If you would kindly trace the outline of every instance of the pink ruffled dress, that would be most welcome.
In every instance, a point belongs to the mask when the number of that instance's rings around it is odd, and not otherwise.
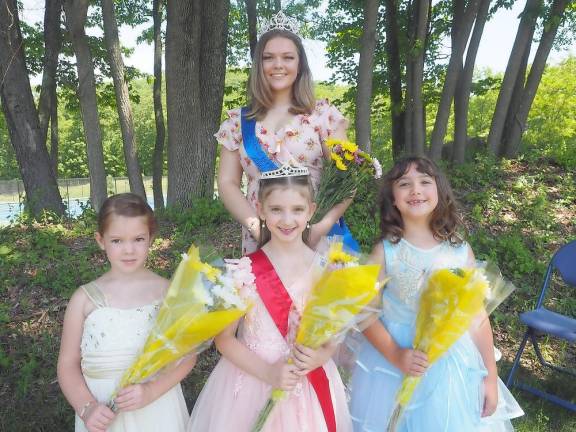
[[[222,357],[208,379],[194,407],[188,426],[188,432],[249,432],[254,425],[261,410],[266,403],[273,390],[270,385],[243,371],[224,357]],[[252,300],[253,306],[241,322],[237,335],[238,339],[257,355],[271,364],[282,358],[288,358],[299,320],[299,313],[302,309],[305,297],[310,288],[309,275],[305,275],[292,285],[286,288],[293,301],[294,309],[290,316],[288,338],[283,338],[257,293],[249,257],[245,257],[229,265],[230,274],[242,288],[241,295]],[[304,376],[295,389],[274,407],[262,431],[267,432],[326,432],[327,428],[323,413],[314,390]],[[352,427],[343,384],[334,362],[330,360],[324,367],[330,384],[330,391],[335,415],[337,432],[351,432]]]
[[[296,115],[290,123],[275,132],[268,130],[256,121],[256,136],[261,146],[271,160],[279,165],[294,160],[310,169],[312,183],[315,189],[319,183],[324,160],[322,144],[337,130],[348,125],[348,121],[335,106],[331,105],[327,99],[317,101],[314,111],[310,114],[304,114]],[[219,143],[229,150],[240,152],[240,161],[244,171],[247,189],[247,199],[252,207],[256,208],[257,195],[260,172],[247,155],[242,144],[242,140],[240,108],[227,111],[228,118],[224,121],[215,135]],[[242,252],[244,256],[257,250],[257,243],[247,230],[243,228],[242,237]]]

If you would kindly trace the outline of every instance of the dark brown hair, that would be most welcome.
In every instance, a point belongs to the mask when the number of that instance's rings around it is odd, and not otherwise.
[[[312,76],[305,51],[301,40],[298,36],[290,31],[276,29],[265,33],[260,37],[256,45],[248,85],[248,96],[250,107],[247,117],[261,120],[273,103],[272,92],[263,70],[263,54],[267,43],[274,38],[284,38],[293,42],[296,47],[298,56],[298,70],[296,79],[292,87],[292,105],[289,111],[293,114],[311,114],[314,108],[316,103],[314,95]]]
[[[431,214],[430,227],[435,238],[440,241],[448,241],[453,244],[462,244],[462,238],[457,231],[463,227],[454,196],[448,180],[433,161],[425,157],[409,156],[401,159],[396,162],[384,177],[380,192],[380,208],[381,218],[380,222],[381,238],[397,243],[404,236],[404,223],[400,213],[394,204],[393,187],[395,182],[408,172],[411,166],[415,167],[418,172],[429,175],[435,179],[438,193],[438,204]]]
[[[107,228],[113,215],[129,217],[138,217],[145,216],[149,231],[150,237],[153,238],[157,231],[157,222],[152,209],[144,199],[138,195],[131,193],[122,193],[108,197],[104,202],[98,214],[97,222],[98,224],[98,233],[103,236]]]
[[[287,176],[259,180],[258,201],[262,204],[267,197],[275,190],[280,188],[284,189],[289,188],[298,188],[301,190],[305,190],[311,203],[313,201],[314,191],[308,175],[301,176]],[[268,228],[260,221],[261,225],[259,247],[261,247],[271,239],[271,234]],[[308,245],[310,230],[306,228],[302,235],[304,242]]]

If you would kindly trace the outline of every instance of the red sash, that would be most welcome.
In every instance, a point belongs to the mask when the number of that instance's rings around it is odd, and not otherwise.
[[[283,337],[286,337],[288,330],[288,317],[292,304],[292,300],[289,295],[277,274],[272,264],[266,255],[261,249],[247,256],[252,260],[252,270],[255,276],[256,287],[259,295],[276,325]],[[307,374],[307,379],[314,389],[320,403],[327,426],[328,432],[336,432],[336,427],[335,416],[332,403],[329,385],[329,381],[323,367],[319,367]]]

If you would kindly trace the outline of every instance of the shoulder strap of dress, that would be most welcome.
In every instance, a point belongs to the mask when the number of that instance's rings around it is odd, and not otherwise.
[[[88,297],[97,308],[100,308],[108,306],[108,304],[105,296],[95,282],[91,282],[81,287]]]
[[[384,262],[387,270],[389,268],[389,264],[394,253],[394,245],[388,240],[383,238],[382,242],[384,250]]]

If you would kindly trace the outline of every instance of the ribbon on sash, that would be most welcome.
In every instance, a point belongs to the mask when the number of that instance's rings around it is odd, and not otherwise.
[[[259,295],[282,336],[286,337],[288,330],[288,318],[290,310],[292,306],[292,300],[270,261],[264,252],[261,249],[247,256],[252,260],[252,270],[255,277],[255,283]],[[307,379],[312,386],[316,394],[320,404],[327,427],[328,432],[336,432],[336,424],[334,411],[330,392],[329,381],[323,367],[319,367],[307,374]]]
[[[279,168],[267,155],[260,145],[255,132],[256,123],[255,119],[248,119],[246,115],[248,111],[248,107],[241,107],[241,129],[244,148],[247,155],[259,170],[261,172],[271,171]],[[333,226],[327,236],[339,235],[343,237],[343,243],[351,250],[358,252],[360,251],[360,247],[345,222],[343,217]]]

